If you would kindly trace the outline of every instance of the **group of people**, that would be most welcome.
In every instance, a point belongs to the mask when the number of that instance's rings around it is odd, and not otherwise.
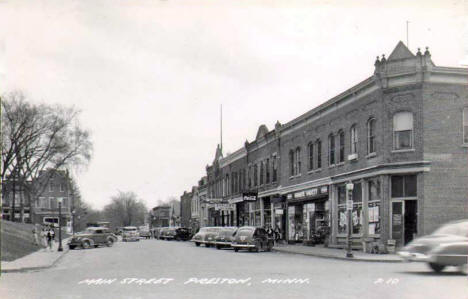
[[[277,225],[273,231],[272,227],[269,225],[267,225],[265,229],[269,237],[275,240],[275,242],[276,242],[281,239],[281,231],[279,227]]]
[[[44,251],[50,250],[51,251],[53,250],[53,246],[55,239],[55,232],[52,226],[43,226],[35,225],[33,229],[33,233],[34,243],[35,245],[40,246],[44,248]]]

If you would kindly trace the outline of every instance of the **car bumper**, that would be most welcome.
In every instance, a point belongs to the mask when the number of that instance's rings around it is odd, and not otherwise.
[[[192,239],[189,241],[196,243],[204,244],[206,242],[203,240],[196,240]]]
[[[213,242],[215,245],[226,246],[231,246],[231,243],[230,242],[222,241],[215,241]]]
[[[400,258],[407,262],[428,262],[430,261],[430,257],[429,256],[425,254],[412,252],[406,251],[399,251],[398,254]]]
[[[236,248],[255,248],[256,246],[257,245],[251,244],[245,244],[231,243],[231,247]]]

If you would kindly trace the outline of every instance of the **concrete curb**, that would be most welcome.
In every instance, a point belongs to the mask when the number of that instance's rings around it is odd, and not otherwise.
[[[52,267],[56,265],[69,250],[68,246],[63,246],[63,252],[47,265],[36,266],[28,267],[23,267],[8,269],[1,269],[1,273],[13,273],[30,271],[47,269]]]
[[[273,252],[277,252],[289,254],[303,255],[329,259],[344,260],[352,262],[369,262],[390,263],[398,263],[402,262],[402,260],[398,260],[378,259],[372,259],[364,258],[360,257],[348,258],[344,256],[328,255],[326,254],[314,253],[296,252],[279,248],[273,248],[272,250]]]

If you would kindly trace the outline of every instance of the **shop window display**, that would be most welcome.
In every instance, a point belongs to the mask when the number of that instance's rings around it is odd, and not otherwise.
[[[368,194],[368,234],[371,235],[380,234],[381,228],[380,214],[381,198],[381,187],[379,179],[373,179],[368,182],[368,189],[369,187]]]
[[[363,222],[362,196],[361,183],[354,183],[353,196],[353,210],[351,211],[352,231],[353,234],[362,234]],[[346,189],[344,184],[339,186],[338,187],[338,233],[343,234],[347,233],[348,218],[348,214],[346,208]]]

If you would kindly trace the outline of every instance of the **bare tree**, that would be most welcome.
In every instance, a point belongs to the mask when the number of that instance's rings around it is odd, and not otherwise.
[[[29,103],[21,92],[13,92],[5,95],[1,98],[2,117],[1,121],[2,129],[2,162],[1,175],[2,181],[9,180],[27,190],[29,194],[35,197],[42,193],[47,183],[42,180],[42,184],[26,184],[27,181],[35,181],[45,169],[60,169],[87,165],[91,159],[92,145],[89,132],[81,128],[78,118],[80,112],[73,107],[67,108],[59,105],[33,104]],[[15,193],[15,187],[11,190]],[[8,195],[3,192],[3,196]]]
[[[126,226],[132,225],[135,226],[142,225],[148,212],[148,210],[144,202],[140,200],[134,192],[125,192],[119,191],[117,195],[112,197],[112,202],[104,207],[103,212],[106,219],[110,222],[113,227]]]

